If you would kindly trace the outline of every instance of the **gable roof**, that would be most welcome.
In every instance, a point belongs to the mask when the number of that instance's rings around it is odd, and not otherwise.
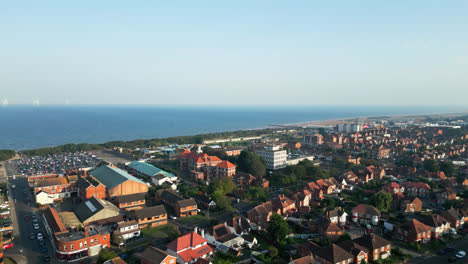
[[[62,221],[57,212],[54,208],[48,207],[44,212],[44,217],[46,218],[47,222],[53,233],[67,231],[66,227],[65,226]]]
[[[330,245],[332,246],[324,247],[322,248],[314,254],[318,256],[333,263],[335,263],[350,259],[353,259],[354,257],[353,255],[342,248],[335,244]]]
[[[430,231],[431,231],[431,228],[415,219],[413,219],[403,224],[403,228],[405,228],[410,232],[412,232],[416,234],[425,232]]]
[[[137,193],[133,194],[119,196],[115,196],[114,198],[117,203],[129,203],[129,202],[145,200],[146,193]]]
[[[97,167],[97,168],[89,172],[89,174],[90,174],[102,183],[109,189],[119,185],[128,180],[134,181],[143,184],[147,185],[142,181],[129,174],[125,171],[121,169],[112,167],[107,165],[105,166]]]
[[[447,220],[443,217],[439,215],[435,214],[431,214],[431,215],[424,216],[421,222],[431,227],[438,227],[447,223]]]
[[[147,207],[143,208],[139,210],[135,210],[134,212],[135,218],[140,219],[142,219],[159,215],[167,215],[167,213],[163,205],[157,205],[159,206]]]
[[[352,213],[365,214],[373,215],[377,215],[380,216],[380,211],[376,208],[373,206],[365,204],[360,204],[358,205],[352,209]]]
[[[221,161],[218,165],[217,163],[216,167],[224,168],[228,169],[226,168],[235,168],[236,166],[230,162],[225,160]]]
[[[141,173],[151,177],[159,174],[168,175],[166,176],[174,177],[174,174],[167,172],[152,165],[145,162],[135,161],[132,162],[127,165],[127,166]]]
[[[190,247],[194,247],[198,245],[200,245],[206,242],[207,242],[207,240],[199,235],[199,234],[192,231],[192,232],[178,238],[171,242],[167,245],[167,248],[172,250],[175,252],[177,252]]]
[[[92,197],[86,201],[79,204],[77,206],[75,210],[75,213],[81,222],[85,222],[86,220],[90,218],[94,215],[98,213],[102,210],[107,209],[113,211],[118,214],[121,211],[116,206],[109,202],[95,197]]]
[[[34,187],[38,188],[43,187],[53,186],[60,185],[68,184],[68,181],[66,177],[58,177],[54,178],[48,178],[36,180],[34,183]]]
[[[373,233],[371,233],[362,236],[353,240],[356,243],[360,245],[365,247],[371,251],[375,249],[383,247],[392,244],[389,241]]]
[[[163,251],[160,249],[155,247],[149,246],[142,252],[141,257],[151,261],[151,263],[161,263],[169,256],[176,258]]]

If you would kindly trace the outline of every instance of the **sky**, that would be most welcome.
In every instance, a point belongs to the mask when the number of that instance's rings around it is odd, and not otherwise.
[[[201,1],[82,1],[4,1],[0,5],[0,102],[3,106],[18,104],[102,104],[191,105],[451,105],[468,106],[468,1],[271,1]]]

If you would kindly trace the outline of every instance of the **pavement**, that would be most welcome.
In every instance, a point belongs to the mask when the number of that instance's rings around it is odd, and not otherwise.
[[[458,251],[463,250],[466,252],[468,251],[468,238],[464,237],[452,243],[448,244],[448,246],[452,246],[456,249],[452,252],[442,256],[435,255],[435,252],[433,255],[429,256],[424,256],[416,257],[412,259],[407,262],[409,264],[430,264],[449,263],[448,260],[450,257],[455,256]],[[467,264],[468,262],[468,256],[466,256],[462,259],[460,259],[455,263],[462,264],[460,263]]]

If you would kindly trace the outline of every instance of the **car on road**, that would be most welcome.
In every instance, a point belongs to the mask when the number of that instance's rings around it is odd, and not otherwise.
[[[45,240],[39,240],[39,245],[41,246],[45,246]]]
[[[31,233],[29,237],[29,239],[34,240],[36,237],[34,233]]]
[[[120,254],[119,257],[124,260],[128,258],[128,255],[126,254]]]
[[[176,220],[178,218],[175,216],[170,216],[171,219]]]
[[[3,244],[3,249],[7,249],[12,247],[15,245],[12,243],[5,243],[7,244]]]
[[[35,230],[39,230],[39,226],[36,222],[34,225],[33,223],[33,226]]]
[[[48,252],[48,248],[46,246],[42,246],[41,248],[41,252],[46,253]]]
[[[30,220],[30,216],[26,215],[25,217],[24,215],[24,220],[27,221],[28,221]]]
[[[35,214],[33,214],[32,213],[31,218],[37,221],[36,219],[37,219]]]
[[[43,238],[43,236],[41,232],[38,232],[37,235],[37,239],[42,240]]]
[[[466,256],[466,252],[464,251],[459,251],[456,255],[456,257],[460,259],[465,257]]]

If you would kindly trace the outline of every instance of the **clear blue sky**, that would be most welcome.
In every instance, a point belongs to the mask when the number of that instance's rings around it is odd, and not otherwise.
[[[30,104],[35,100],[43,104],[122,104],[271,105],[335,105],[339,104],[356,105],[468,105],[468,1],[237,1],[62,1],[3,1],[0,6],[0,99],[11,104]]]

